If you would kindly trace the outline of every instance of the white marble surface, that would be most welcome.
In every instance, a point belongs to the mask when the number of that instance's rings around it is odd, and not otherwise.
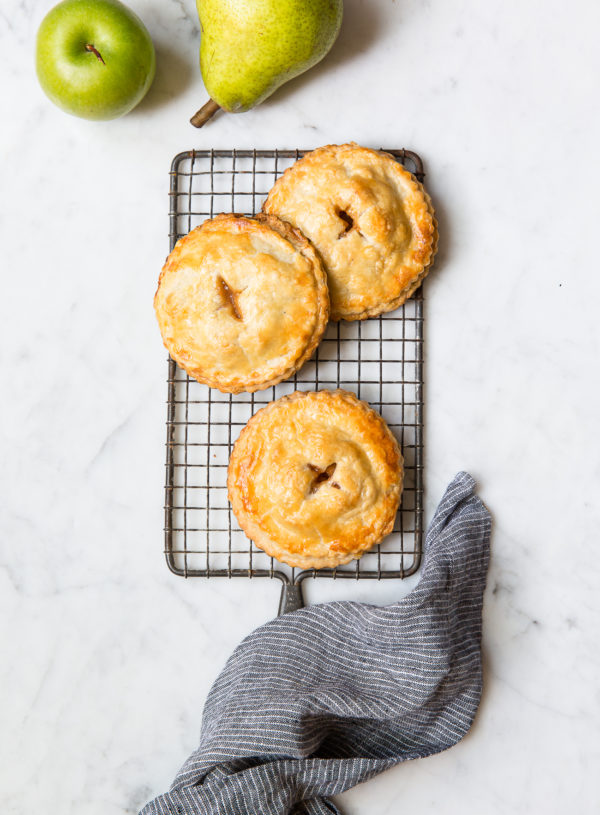
[[[427,515],[455,470],[471,470],[494,517],[493,556],[485,607],[485,692],[475,726],[463,742],[444,754],[397,768],[340,797],[345,813],[435,812],[439,815],[589,812],[600,811],[598,650],[600,489],[598,275],[598,9],[590,0],[511,2],[347,0],[343,34],[325,62],[251,113],[220,118],[198,133],[187,120],[205,96],[196,62],[199,31],[192,0],[130,0],[157,42],[158,72],[154,87],[139,109],[118,122],[90,123],[66,116],[50,104],[37,86],[32,64],[35,31],[50,3],[45,0],[3,0],[0,15],[3,114],[0,128],[2,285],[1,311],[2,419],[0,602],[0,809],[4,814],[125,815],[165,788],[197,741],[202,703],[212,681],[239,639],[275,613],[279,588],[271,582],[181,580],[169,574],[162,558],[165,357],[150,307],[158,272],[167,249],[167,173],[172,154],[193,147],[306,147],[351,139],[370,145],[412,146],[425,157],[442,232],[441,253],[427,288]],[[380,601],[411,588],[408,584],[365,594]]]

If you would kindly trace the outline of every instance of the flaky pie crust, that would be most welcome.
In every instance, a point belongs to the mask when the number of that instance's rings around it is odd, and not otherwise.
[[[301,230],[317,249],[327,270],[332,320],[361,320],[397,308],[417,290],[429,270],[437,248],[437,226],[430,198],[416,178],[389,154],[351,144],[325,146],[308,153],[283,173],[270,192],[263,206],[263,211],[279,217]]]
[[[273,216],[261,214],[251,218],[235,214],[222,214],[201,225],[179,240],[167,259],[160,275],[154,305],[163,341],[172,358],[194,379],[224,392],[256,391],[276,384],[292,375],[310,358],[326,327],[329,315],[329,303],[326,276],[319,257],[308,240],[295,228]]]
[[[333,568],[357,558],[392,531],[402,492],[403,459],[397,442],[381,416],[349,391],[296,392],[270,403],[251,418],[234,445],[228,469],[228,495],[234,513],[245,534],[268,554],[289,565],[302,568]]]

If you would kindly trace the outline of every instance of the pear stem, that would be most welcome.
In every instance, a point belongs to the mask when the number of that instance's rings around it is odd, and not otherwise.
[[[101,55],[99,51],[91,44],[86,44],[85,49],[87,51],[93,53],[102,64],[105,64],[104,60]]]
[[[191,124],[200,129],[221,107],[211,99],[209,99],[209,101],[202,106],[194,115],[190,120]]]

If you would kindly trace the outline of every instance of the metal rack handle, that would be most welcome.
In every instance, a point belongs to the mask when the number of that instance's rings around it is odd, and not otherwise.
[[[292,583],[285,580],[282,584],[282,588],[278,613],[278,616],[289,612],[298,610],[304,607],[301,585],[300,583]]]

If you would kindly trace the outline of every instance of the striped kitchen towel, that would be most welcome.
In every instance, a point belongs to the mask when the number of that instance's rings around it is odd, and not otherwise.
[[[334,602],[305,608],[282,616],[257,629],[238,646],[209,693],[204,711],[200,745],[180,770],[170,791],[143,807],[141,815],[320,815],[339,812],[329,798],[405,760],[428,756],[450,747],[466,734],[476,713],[482,689],[481,650],[481,612],[489,555],[490,515],[474,492],[474,480],[466,473],[459,473],[449,486],[435,514],[427,535],[422,579],[405,599],[385,608],[350,602]]]

